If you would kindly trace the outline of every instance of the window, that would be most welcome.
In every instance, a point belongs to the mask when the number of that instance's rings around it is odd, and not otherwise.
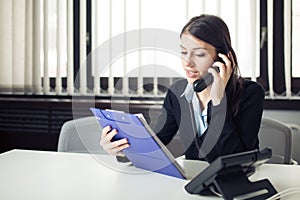
[[[62,77],[71,76],[67,71],[66,63],[67,63],[67,1],[71,9],[72,0],[64,1],[51,1],[47,0],[41,1],[25,0],[14,0],[10,1],[0,1],[1,13],[0,18],[1,22],[0,57],[0,92],[7,94],[62,94],[64,91],[62,85]],[[68,48],[70,53],[74,50],[72,48]],[[73,78],[70,84],[73,85]]]
[[[297,76],[297,62],[295,62],[296,56],[298,38],[297,37],[297,21],[299,20],[297,17],[297,4],[299,4],[299,0],[287,1],[280,0],[276,1],[268,0],[261,0],[261,21],[262,31],[265,27],[266,33],[266,40],[262,41],[261,58],[261,75],[259,80],[264,86],[267,92],[266,97],[267,99],[276,100],[298,100],[300,88],[299,76]]]
[[[41,17],[40,33],[44,34],[41,38],[41,43],[40,62],[43,63],[45,62],[44,55],[48,55],[48,71],[47,73],[50,78],[55,78],[59,73],[61,77],[67,77],[67,46],[66,48],[67,42],[67,36],[66,32],[67,28],[67,12],[66,5],[67,7],[66,1],[41,1],[40,8],[40,15],[45,17]],[[47,53],[44,52],[45,48],[44,47],[46,40],[43,39],[48,36],[47,45]],[[45,69],[41,67],[41,76],[44,77]]]
[[[300,31],[300,0],[246,0],[242,2],[237,0],[188,0],[175,2],[171,0],[123,0],[53,1],[13,0],[11,1],[0,1],[0,94],[7,94],[66,95],[127,96],[142,97],[147,96],[156,98],[164,96],[167,87],[180,77],[184,76],[177,49],[179,42],[179,33],[184,24],[193,16],[204,13],[220,15],[227,24],[231,33],[233,46],[237,54],[242,76],[262,83],[266,90],[266,98],[273,100],[295,100],[299,99],[300,83],[300,72],[296,56],[300,53],[300,40],[298,36]],[[164,42],[155,39],[146,45],[144,43],[148,33],[152,37],[158,31],[171,34],[173,39],[163,36]],[[104,54],[100,55],[95,54],[100,46],[106,50]],[[172,47],[166,47],[169,41]],[[97,62],[105,63],[97,66]]]
[[[132,0],[128,1],[118,0],[104,0],[100,1],[94,0],[92,3],[92,54],[96,57],[106,57],[107,63],[99,61],[94,64],[92,68],[95,86],[101,85],[96,91],[96,94],[114,95],[119,94],[127,96],[137,95],[138,96],[147,95],[158,96],[164,93],[164,88],[169,86],[173,80],[184,76],[179,55],[179,34],[182,28],[191,17],[205,13],[218,15],[223,18],[229,27],[231,33],[233,46],[236,51],[238,57],[242,75],[256,80],[259,75],[259,29],[259,2],[251,0],[243,1],[243,3],[233,0],[195,0],[179,1],[175,3],[171,0],[155,0],[151,1],[143,0]],[[166,42],[174,43],[175,47],[170,49],[164,49],[165,44],[161,44],[161,38]],[[144,45],[150,37],[152,44]],[[127,91],[126,87],[138,89],[136,91],[132,90]],[[158,38],[153,36],[158,34]],[[102,49],[103,53],[98,53]],[[117,89],[116,85],[121,85]],[[144,88],[144,90],[139,90],[139,88]],[[120,49],[119,54],[115,55]],[[153,35],[149,29],[152,29]]]
[[[300,55],[300,37],[299,39],[300,31],[300,1],[298,0],[293,0],[292,3],[292,77],[295,78],[300,78],[300,73],[299,60],[298,55]]]

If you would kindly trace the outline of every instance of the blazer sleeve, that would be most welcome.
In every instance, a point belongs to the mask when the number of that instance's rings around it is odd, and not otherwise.
[[[238,116],[237,126],[237,130],[242,140],[245,145],[245,150],[250,150],[258,147],[259,142],[258,141],[258,133],[260,128],[263,110],[264,105],[265,93],[264,89],[259,84],[254,82],[250,82],[242,98],[241,105]]]
[[[205,158],[208,162],[212,162],[214,160],[219,156],[250,150],[258,148],[258,134],[261,122],[262,115],[264,102],[264,91],[262,87],[258,84],[252,81],[248,82],[244,90],[240,104],[239,111],[236,119],[234,121],[229,109],[224,108],[222,105],[215,106],[211,106],[211,121],[213,121],[216,123],[211,124],[204,138],[211,137],[209,134],[216,134],[222,130],[218,137],[215,141],[216,143],[209,153],[205,153]],[[222,121],[222,116],[225,111],[226,113],[226,117],[223,123],[218,124],[216,121]],[[221,128],[217,126],[222,126]]]

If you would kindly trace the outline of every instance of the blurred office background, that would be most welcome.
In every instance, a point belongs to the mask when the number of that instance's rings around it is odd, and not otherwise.
[[[233,46],[237,54],[242,76],[262,84],[266,92],[264,116],[272,117],[294,127],[296,133],[300,123],[300,69],[298,60],[300,53],[300,0],[183,0],[179,1],[167,0],[64,0],[0,0],[0,153],[15,148],[45,150],[56,150],[61,127],[64,122],[72,119],[90,115],[89,106],[124,110],[134,113],[140,112],[144,113],[149,123],[154,124],[167,89],[176,80],[184,77],[179,56],[179,34],[183,26],[191,17],[204,13],[217,15],[223,18],[229,27]]]

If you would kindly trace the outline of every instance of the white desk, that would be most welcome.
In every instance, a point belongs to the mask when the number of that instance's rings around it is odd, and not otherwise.
[[[176,199],[180,200],[189,199],[207,199],[207,197],[188,194],[183,188],[189,181],[175,178],[159,174],[137,169],[127,164],[119,164],[113,156],[64,153],[35,151],[13,150],[0,155],[0,200],[15,200],[19,199],[38,200],[59,200],[57,199],[69,200],[83,199],[90,200],[124,200],[128,199],[132,200],[139,199],[148,200],[159,199]],[[251,176],[251,180],[256,180],[268,177],[278,191],[293,187],[300,187],[300,166],[273,165],[265,164],[258,169],[255,175]],[[206,166],[204,162],[180,160],[190,174],[196,174]],[[288,196],[286,199],[300,199],[300,193]],[[221,199],[216,197],[208,199]]]

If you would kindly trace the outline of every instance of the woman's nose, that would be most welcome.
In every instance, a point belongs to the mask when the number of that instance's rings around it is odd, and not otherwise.
[[[184,64],[186,66],[192,66],[192,59],[191,61],[190,57],[185,57],[187,58],[183,58]]]

